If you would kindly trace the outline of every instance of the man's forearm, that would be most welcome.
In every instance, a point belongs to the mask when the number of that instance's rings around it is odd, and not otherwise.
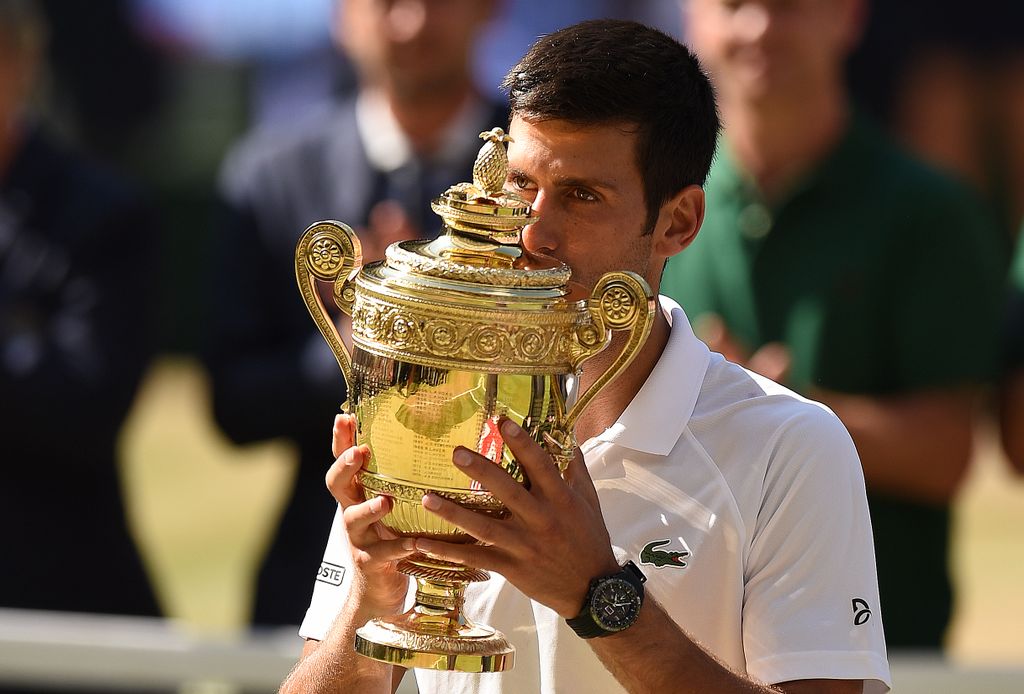
[[[886,398],[825,392],[811,394],[833,409],[851,433],[861,459],[869,491],[888,493],[927,503],[947,503],[958,489],[969,463],[972,445],[973,419],[977,395],[969,392],[938,392]]]
[[[593,650],[605,666],[629,693],[638,694],[660,691],[687,693],[719,692],[725,694],[855,694],[863,691],[863,680],[815,679],[801,680],[771,685],[764,684],[732,671],[678,627],[649,595],[636,623],[623,633],[590,640]]]
[[[637,694],[658,691],[687,692],[714,692],[748,694],[778,694],[782,691],[757,682],[733,672],[692,639],[674,623],[652,597],[648,595],[635,624],[625,631],[608,637],[591,639],[589,643],[600,660],[626,690]]]
[[[345,692],[359,692],[363,694],[390,694],[404,671],[383,663],[358,655],[354,650],[355,631],[370,618],[391,611],[387,610],[377,610],[359,600],[350,599],[336,619],[327,636],[322,642],[307,641],[300,661],[282,684],[279,694],[339,694]]]

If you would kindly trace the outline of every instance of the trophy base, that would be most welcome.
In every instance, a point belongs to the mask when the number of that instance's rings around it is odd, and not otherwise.
[[[362,655],[383,662],[404,667],[472,673],[498,672],[513,668],[515,649],[501,633],[485,626],[469,624],[463,625],[452,635],[433,634],[411,631],[389,620],[374,619],[356,631],[355,650]]]
[[[422,557],[417,557],[401,569],[417,576],[416,602],[411,609],[399,615],[374,619],[356,630],[355,651],[372,659],[402,667],[474,673],[506,671],[513,667],[515,650],[502,633],[487,626],[471,623],[462,612],[466,581],[486,580],[486,572],[471,569],[473,577],[461,576],[457,579],[436,577],[441,567],[436,563],[428,567]],[[423,573],[432,573],[431,578],[421,577]]]

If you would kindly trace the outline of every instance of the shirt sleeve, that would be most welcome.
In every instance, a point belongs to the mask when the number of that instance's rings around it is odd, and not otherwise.
[[[870,522],[862,471],[854,444],[842,424],[827,408],[808,405],[782,425],[771,442],[770,460],[764,482],[761,507],[749,547],[744,580],[743,639],[749,674],[768,683],[817,678],[865,680],[865,692],[886,692],[891,684],[885,649]]]
[[[342,519],[342,512],[339,506],[334,517],[323,560],[316,574],[311,602],[299,630],[299,635],[306,639],[323,640],[340,611],[348,595],[352,576],[350,546]]]

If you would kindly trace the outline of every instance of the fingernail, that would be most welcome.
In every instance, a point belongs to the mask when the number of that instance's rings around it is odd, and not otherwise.
[[[441,503],[440,498],[433,494],[425,494],[422,499],[422,503],[424,507],[430,510],[437,510],[441,507]]]
[[[453,460],[454,464],[460,467],[467,467],[472,464],[473,460],[472,456],[468,450],[464,448],[456,448],[453,454]]]
[[[523,430],[515,422],[510,419],[504,419],[501,423],[500,428],[502,435],[506,438],[513,438],[519,436]]]
[[[414,551],[416,548],[416,542],[415,538],[404,538],[401,545],[404,550],[409,551]]]
[[[373,506],[375,512],[379,512],[383,510],[385,506],[386,502],[385,497],[378,496],[373,500],[374,508]]]

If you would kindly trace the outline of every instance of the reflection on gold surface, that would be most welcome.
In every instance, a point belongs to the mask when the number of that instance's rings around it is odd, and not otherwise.
[[[564,418],[566,398],[565,377],[553,375],[493,374],[421,366],[371,354],[356,347],[353,356],[353,409],[359,423],[358,434],[360,442],[370,445],[371,458],[365,470],[396,482],[408,482],[434,490],[476,490],[479,486],[451,463],[451,454],[458,445],[473,450],[501,465],[518,481],[523,481],[518,465],[505,446],[497,429],[498,418],[505,415],[528,430],[542,431],[541,423],[553,424]],[[407,533],[411,528],[394,528]]]

